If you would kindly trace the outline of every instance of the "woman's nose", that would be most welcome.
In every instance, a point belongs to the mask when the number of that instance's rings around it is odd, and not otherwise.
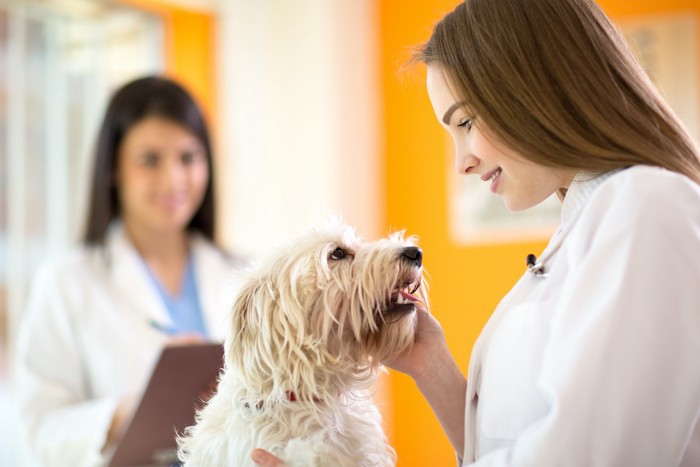
[[[185,178],[185,174],[186,170],[184,166],[180,163],[178,159],[173,158],[163,165],[163,170],[161,174],[166,181],[174,184],[178,184],[182,182]]]
[[[469,145],[455,145],[455,170],[461,175],[470,175],[479,164],[479,159],[472,154],[468,146]]]

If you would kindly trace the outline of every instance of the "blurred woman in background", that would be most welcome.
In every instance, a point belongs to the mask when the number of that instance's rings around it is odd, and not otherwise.
[[[161,77],[146,77],[126,84],[112,96],[98,137],[85,234],[81,246],[62,259],[43,265],[35,278],[19,333],[16,368],[20,413],[31,450],[44,465],[77,467],[104,463],[106,451],[118,441],[134,408],[135,400],[150,376],[153,365],[163,346],[223,339],[224,319],[236,289],[233,271],[243,263],[224,252],[214,241],[215,219],[212,148],[203,115],[192,97],[179,84]]]

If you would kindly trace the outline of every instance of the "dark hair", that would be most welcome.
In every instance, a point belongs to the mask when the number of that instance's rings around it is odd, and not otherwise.
[[[87,224],[83,242],[89,245],[102,245],[110,223],[121,215],[121,208],[114,178],[118,151],[122,140],[132,126],[147,117],[156,116],[168,119],[181,125],[197,137],[205,150],[209,172],[209,180],[201,205],[187,226],[187,230],[199,232],[208,239],[213,241],[215,222],[213,176],[213,161],[210,140],[205,120],[198,106],[191,95],[181,86],[171,80],[161,77],[144,77],[128,83],[116,91],[110,101],[98,136],[95,154],[93,177],[91,183]]]
[[[700,184],[700,151],[683,125],[662,97],[628,47],[623,37],[593,0],[465,0],[437,24],[429,41],[416,52],[413,59],[441,69],[456,97],[508,146],[532,161],[550,167],[571,168],[591,173],[600,173],[637,164],[659,166],[684,174]]]

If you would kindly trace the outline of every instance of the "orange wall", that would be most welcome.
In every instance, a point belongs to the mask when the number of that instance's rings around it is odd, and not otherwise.
[[[403,226],[412,234],[419,234],[425,253],[425,265],[430,274],[432,311],[444,326],[449,346],[466,374],[471,348],[483,325],[501,298],[525,270],[525,256],[531,252],[540,253],[546,242],[474,247],[459,247],[449,239],[447,227],[447,211],[446,175],[453,163],[444,156],[451,149],[444,131],[435,120],[424,86],[424,71],[421,66],[406,74],[400,74],[399,68],[409,56],[410,47],[423,43],[429,36],[434,23],[458,4],[459,0],[384,0],[379,3],[382,84],[384,95],[386,214],[386,229]],[[454,454],[436,419],[410,379],[392,371],[393,423],[389,428],[391,441],[398,452],[400,466],[433,466],[454,465]],[[648,0],[601,0],[600,4],[611,16],[679,10],[700,10],[700,2],[696,0],[667,0],[663,2]]]
[[[161,16],[164,22],[165,44],[165,73],[187,87],[192,93],[200,104],[209,122],[213,122],[216,110],[215,106],[216,100],[215,78],[216,74],[215,51],[215,20],[212,14],[193,11],[168,5],[167,1],[159,0],[120,0],[120,3],[138,8]]]
[[[658,13],[684,10],[700,12],[700,2],[697,0],[665,0],[661,2],[657,0],[636,0],[632,1],[626,0],[598,0],[598,3],[609,16],[614,20],[616,16],[633,15],[651,13]]]

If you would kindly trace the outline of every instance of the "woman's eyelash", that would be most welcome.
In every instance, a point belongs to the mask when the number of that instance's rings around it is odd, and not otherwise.
[[[469,129],[470,131],[473,125],[473,118],[469,119],[466,119],[457,125],[460,127],[466,127],[468,131]]]

